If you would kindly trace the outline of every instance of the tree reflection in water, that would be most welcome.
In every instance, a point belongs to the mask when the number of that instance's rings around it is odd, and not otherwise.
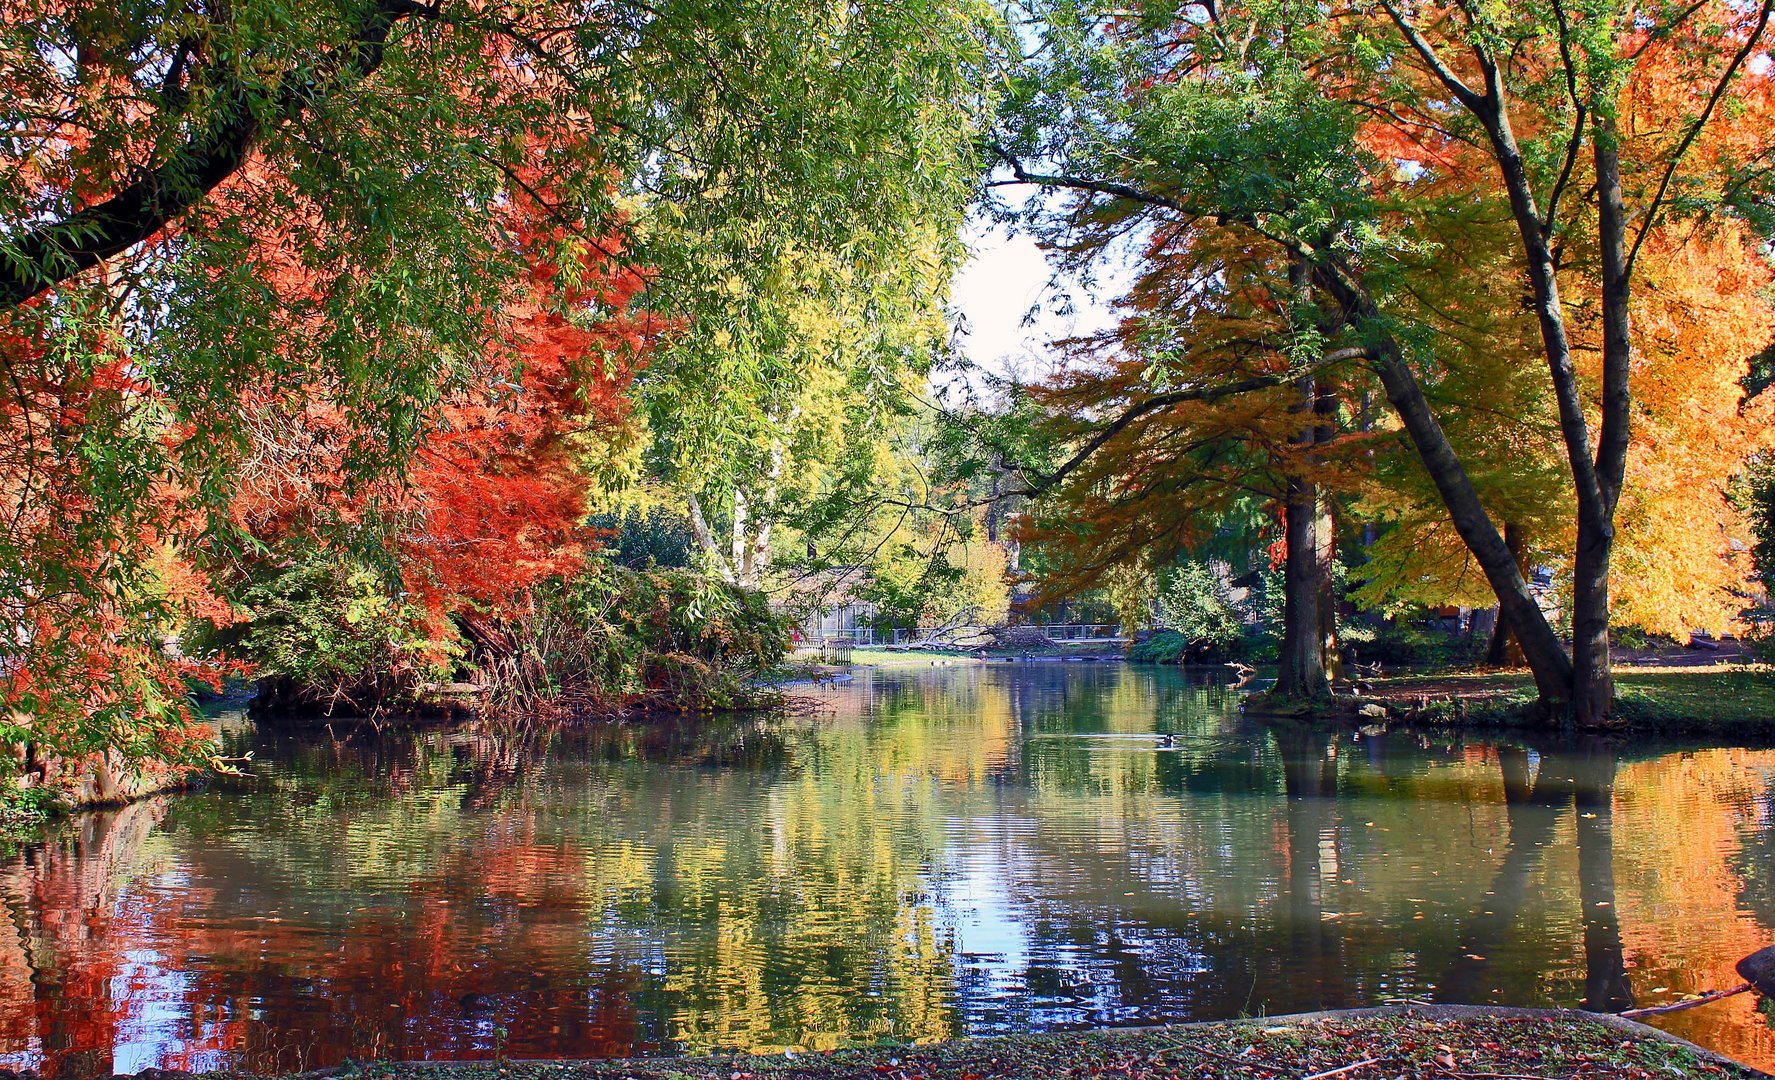
[[[450,1058],[753,1049],[1343,1007],[1420,998],[1617,1009],[1698,989],[1768,937],[1775,912],[1755,884],[1775,880],[1775,753],[1349,733],[1246,721],[1223,685],[1165,671],[1034,663],[885,674],[814,694],[827,706],[814,716],[570,730],[257,731],[244,736],[267,775],[255,788],[158,799],[72,821],[46,843],[0,859],[0,889],[14,933],[0,936],[0,1059],[82,1077],[149,1066],[296,1069],[375,1055]],[[1769,1030],[1747,1001],[1671,1018],[1682,1034],[1747,1059],[1775,1065]]]
[[[1597,1012],[1618,1012],[1633,1006],[1615,900],[1612,815],[1617,751],[1604,739],[1591,738],[1547,747],[1538,756],[1538,768],[1531,772],[1530,751],[1520,746],[1500,746],[1498,756],[1508,814],[1508,838],[1503,862],[1481,909],[1460,932],[1455,958],[1438,986],[1438,1000],[1454,1003],[1483,1000],[1493,955],[1500,951],[1530,894],[1531,882],[1563,818],[1574,817],[1578,862],[1578,900],[1584,932],[1584,995],[1580,1007]]]

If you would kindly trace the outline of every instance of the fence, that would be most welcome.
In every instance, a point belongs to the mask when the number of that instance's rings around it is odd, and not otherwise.
[[[834,638],[825,640],[805,639],[796,644],[792,651],[795,656],[802,658],[816,659],[823,663],[841,665],[850,663],[855,646],[851,641]]]
[[[876,643],[876,631],[871,627],[853,627],[836,629],[822,629],[816,628],[803,631],[807,641],[815,645],[836,644],[840,643],[849,647],[868,646]]]
[[[1074,623],[1043,625],[1028,624],[1011,627],[1014,631],[1038,632],[1057,643],[1116,642],[1124,640],[1119,624],[1095,624]],[[907,644],[925,640],[944,631],[958,629],[932,626],[912,628],[895,628],[892,632],[891,643],[896,644]]]
[[[1120,624],[1098,624],[1072,623],[1030,627],[1042,632],[1051,640],[1063,643],[1097,641],[1116,641],[1122,639]]]
[[[802,648],[809,651],[841,646],[847,653],[852,648],[873,646],[878,644],[907,645],[927,640],[940,633],[957,629],[953,627],[926,626],[890,628],[879,632],[873,627],[858,627],[834,629],[809,628],[803,630]],[[1056,643],[1125,642],[1119,624],[1066,623],[1045,625],[1027,624],[1013,628],[1020,631],[1040,633]]]

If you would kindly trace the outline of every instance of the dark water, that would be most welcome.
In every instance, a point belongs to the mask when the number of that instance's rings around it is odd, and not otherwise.
[[[1240,719],[1229,691],[1164,671],[1053,663],[865,673],[852,686],[813,693],[823,710],[787,722],[516,736],[438,732],[342,737],[237,734],[267,779],[257,791],[173,796],[78,820],[46,844],[0,860],[0,891],[12,932],[0,934],[0,1061],[81,1077],[147,1067],[301,1069],[376,1055],[416,1058],[582,1056],[797,1047],[1282,1012],[1414,1000],[1623,1007],[1733,983],[1732,962],[1775,938],[1775,751],[1284,732]],[[1753,1064],[1775,1066],[1775,1036],[1743,997],[1668,1019],[1670,1029]]]

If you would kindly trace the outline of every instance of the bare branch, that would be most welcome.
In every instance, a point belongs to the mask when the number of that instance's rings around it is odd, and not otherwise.
[[[1414,50],[1435,75],[1466,108],[1479,115],[1486,99],[1470,87],[1456,74],[1417,27],[1405,15],[1393,0],[1381,0],[1381,5]]]

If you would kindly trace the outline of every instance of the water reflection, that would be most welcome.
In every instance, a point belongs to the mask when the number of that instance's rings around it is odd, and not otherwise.
[[[0,936],[0,1060],[80,1077],[147,1067],[297,1069],[379,1054],[413,1058],[633,1054],[720,1048],[762,1049],[1432,1000],[1627,1007],[1727,983],[1733,960],[1766,942],[1775,923],[1775,752],[1341,733],[1246,722],[1226,688],[1174,673],[1092,665],[1002,665],[873,675],[819,694],[820,713],[779,723],[683,724],[573,732],[242,733],[267,775],[255,788],[161,799],[80,819],[50,841],[0,864],[0,890],[14,933]],[[1748,1000],[1668,1018],[1679,1033],[1756,1064],[1775,1065],[1775,1040]]]

